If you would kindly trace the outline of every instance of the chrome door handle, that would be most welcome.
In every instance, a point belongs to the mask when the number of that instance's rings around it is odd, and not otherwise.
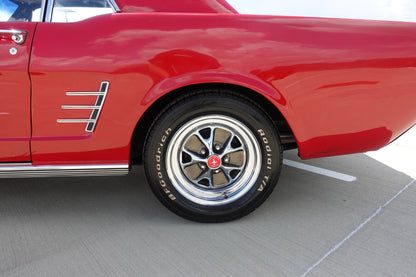
[[[14,30],[0,30],[0,34],[7,34],[11,35],[11,40],[13,40],[16,44],[21,45],[25,42],[28,32],[23,30],[16,30],[12,29]]]

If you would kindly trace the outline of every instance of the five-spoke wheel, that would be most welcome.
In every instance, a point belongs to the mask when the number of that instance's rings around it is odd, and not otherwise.
[[[240,122],[228,116],[220,115],[209,115],[196,118],[183,125],[173,136],[168,148],[166,159],[167,172],[173,186],[186,198],[202,205],[218,205],[234,201],[246,193],[253,185],[260,170],[262,157],[260,147],[252,131]]]

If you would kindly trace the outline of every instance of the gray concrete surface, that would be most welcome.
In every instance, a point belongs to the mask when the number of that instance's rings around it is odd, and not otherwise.
[[[284,158],[358,177],[355,182],[345,182],[285,165],[278,186],[267,202],[249,216],[231,223],[219,224],[203,224],[186,221],[169,212],[154,198],[145,181],[143,168],[138,167],[127,177],[68,178],[0,180],[0,276],[7,276],[372,276],[414,276],[416,272],[416,186],[414,179],[416,156],[415,138],[405,138],[403,143],[396,143],[390,147],[406,147],[406,160],[412,164],[402,170],[395,151],[384,148],[381,152],[313,160],[304,162],[297,159],[295,150],[286,153]]]

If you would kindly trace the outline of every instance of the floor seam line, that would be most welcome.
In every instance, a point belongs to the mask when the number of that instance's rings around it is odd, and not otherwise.
[[[377,210],[370,216],[365,220],[356,228],[351,232],[342,240],[338,243],[330,250],[320,259],[305,271],[300,277],[304,277],[308,275],[311,271],[323,262],[328,257],[333,253],[339,249],[339,248],[359,231],[367,224],[372,221],[375,217],[393,201],[399,196],[406,190],[416,182],[416,179],[413,179],[410,183],[405,186],[392,197],[381,206],[379,206]]]

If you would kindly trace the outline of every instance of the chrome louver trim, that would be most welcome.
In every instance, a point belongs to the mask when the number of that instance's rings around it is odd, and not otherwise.
[[[36,166],[25,164],[5,164],[0,166],[0,178],[23,178],[46,177],[73,177],[80,176],[78,177],[91,176],[115,176],[124,175],[128,174],[129,168],[129,164],[117,164],[95,165],[72,165],[40,166]]]
[[[83,110],[87,109],[92,110],[91,113],[90,118],[86,119],[58,119],[57,122],[60,123],[86,123],[85,132],[93,132],[94,130],[100,114],[107,94],[109,86],[109,81],[103,81],[98,92],[66,92],[66,96],[98,96],[94,105],[62,105],[61,108],[65,110],[70,109]]]

